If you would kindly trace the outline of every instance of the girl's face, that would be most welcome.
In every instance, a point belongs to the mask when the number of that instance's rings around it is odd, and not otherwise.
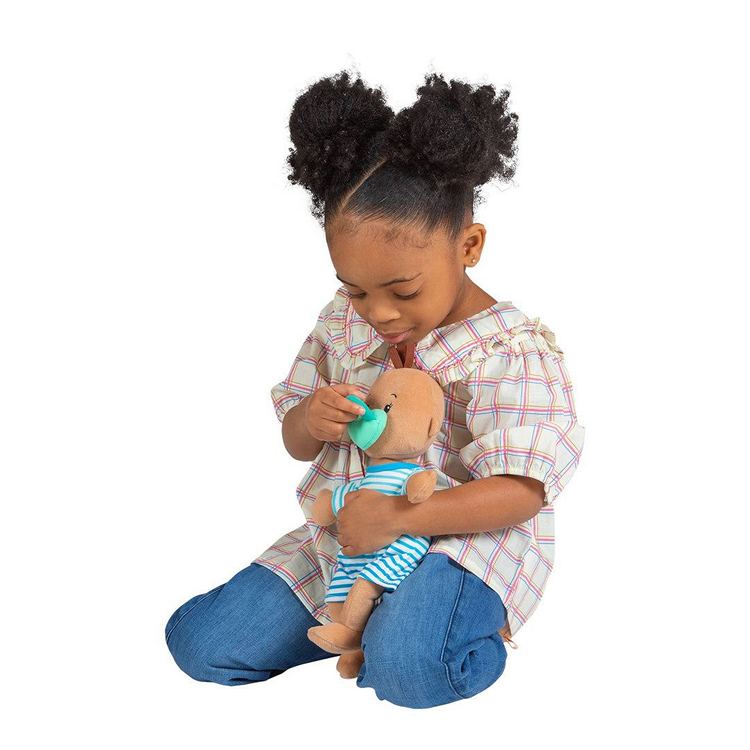
[[[350,294],[354,310],[365,320],[390,344],[416,343],[435,328],[464,318],[481,297],[482,292],[465,274],[465,266],[473,266],[481,254],[486,230],[482,224],[471,224],[465,228],[455,243],[450,243],[444,230],[438,228],[428,237],[378,219],[362,223],[338,224],[327,234],[329,251],[337,276]]]

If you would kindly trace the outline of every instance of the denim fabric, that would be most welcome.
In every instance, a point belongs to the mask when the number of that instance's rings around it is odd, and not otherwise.
[[[192,598],[176,610],[167,623],[165,633],[168,646],[178,666],[196,680],[235,685],[265,680],[297,665],[334,656],[322,650],[307,638],[307,630],[318,623],[282,579],[265,567],[252,563],[224,584]]]
[[[356,681],[357,686],[373,688],[378,698],[404,707],[427,708],[470,697],[492,685],[505,670],[506,650],[498,629],[505,625],[506,611],[498,594],[477,577],[442,553],[427,553],[418,566],[394,591],[385,591],[368,622],[362,637],[365,662]],[[254,562],[223,585],[191,599],[175,611],[166,625],[166,642],[178,666],[196,680],[232,685],[266,680],[296,665],[332,657],[307,639],[307,628],[318,624],[284,581],[266,568]]]

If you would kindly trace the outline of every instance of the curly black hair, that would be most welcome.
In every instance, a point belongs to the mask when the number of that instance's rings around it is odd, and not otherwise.
[[[306,187],[312,197],[312,213],[325,229],[344,214],[360,220],[387,219],[402,225],[416,226],[428,232],[441,225],[454,240],[481,197],[479,187],[493,178],[506,182],[514,177],[516,166],[517,114],[508,111],[509,92],[486,84],[473,88],[470,84],[453,79],[447,82],[437,73],[427,74],[414,104],[396,114],[386,103],[381,89],[367,87],[360,77],[353,80],[347,70],[314,82],[295,100],[288,124],[293,145],[287,158],[290,182]]]

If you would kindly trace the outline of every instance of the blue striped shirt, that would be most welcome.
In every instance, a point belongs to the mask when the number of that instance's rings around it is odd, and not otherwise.
[[[339,551],[325,601],[343,601],[358,575],[387,589],[395,589],[404,578],[414,570],[429,548],[430,537],[404,534],[390,544],[374,552],[349,557]],[[364,477],[336,487],[332,494],[332,509],[335,516],[343,506],[346,494],[358,489],[370,489],[390,496],[406,494],[406,483],[413,474],[423,471],[425,467],[407,462],[394,462],[386,464],[369,466]]]

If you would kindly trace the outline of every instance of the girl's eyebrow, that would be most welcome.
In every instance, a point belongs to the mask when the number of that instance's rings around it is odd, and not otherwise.
[[[395,284],[414,280],[415,279],[422,275],[421,272],[410,278],[398,278],[385,283],[378,285],[381,287],[386,287]],[[336,278],[343,283],[353,286],[357,287],[358,285],[354,283],[347,281],[343,279],[336,273]]]

